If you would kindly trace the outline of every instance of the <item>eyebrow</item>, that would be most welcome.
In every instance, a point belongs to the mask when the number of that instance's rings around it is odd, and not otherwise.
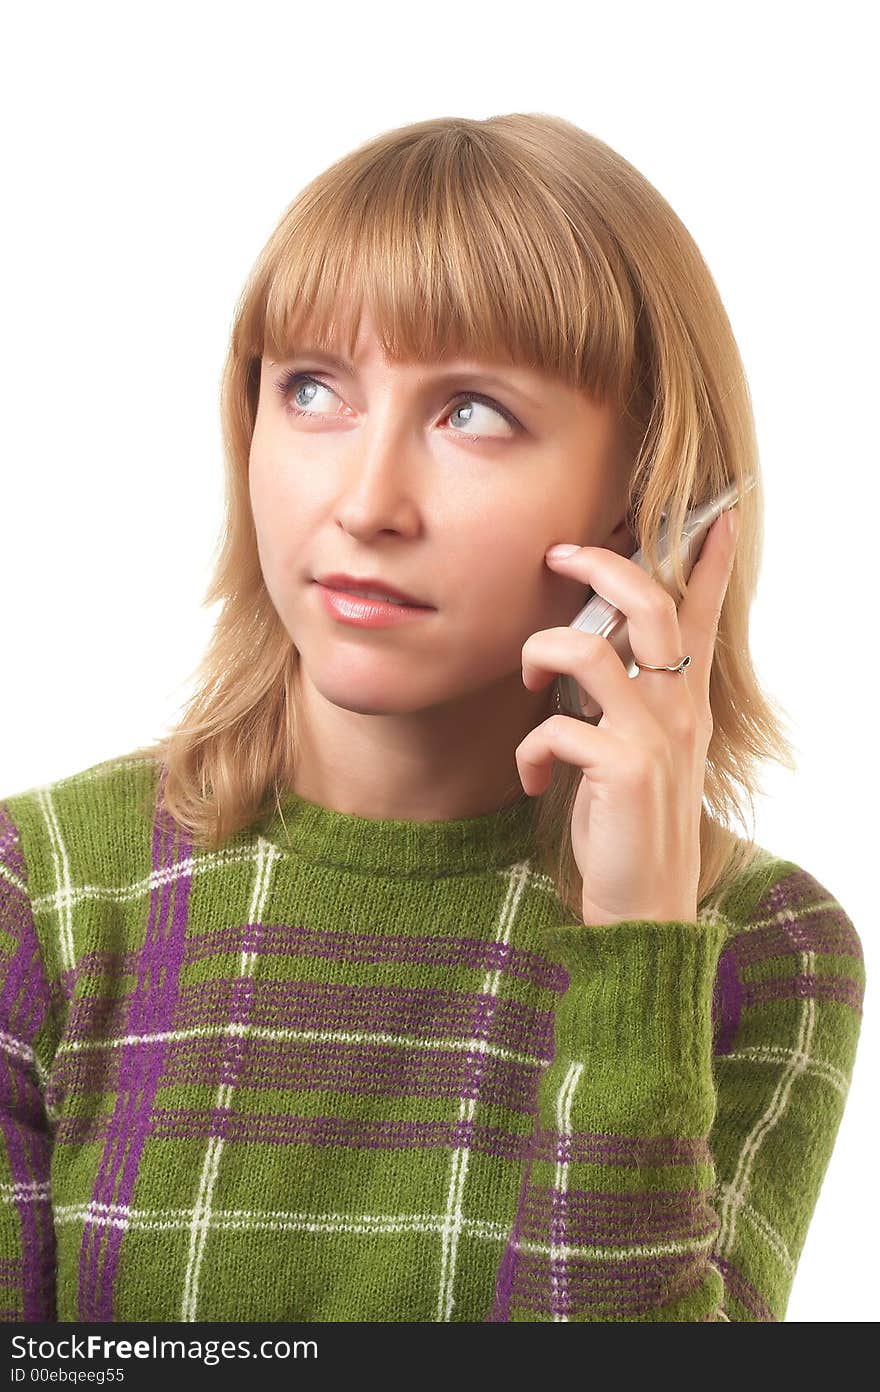
[[[519,396],[538,411],[544,405],[507,378],[465,365],[460,368],[438,370],[432,374],[434,382],[440,384],[465,377],[509,391]],[[316,360],[320,359],[330,366],[336,367],[351,377],[356,373],[355,365],[347,358],[313,347],[305,346],[298,349],[291,357],[309,357]],[[271,366],[280,365],[275,360],[269,360]]]

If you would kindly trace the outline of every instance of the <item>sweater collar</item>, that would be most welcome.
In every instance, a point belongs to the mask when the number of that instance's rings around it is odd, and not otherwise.
[[[465,818],[435,821],[373,819],[334,810],[303,798],[287,789],[260,834],[282,850],[308,861],[368,872],[383,872],[431,877],[470,872],[505,866],[527,858],[532,848],[535,801],[524,794],[498,810]]]

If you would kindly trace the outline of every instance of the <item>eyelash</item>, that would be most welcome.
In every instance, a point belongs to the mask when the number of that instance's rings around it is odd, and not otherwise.
[[[276,387],[281,398],[294,415],[305,416],[313,414],[291,405],[287,399],[297,386],[303,382],[313,382],[324,387],[328,390],[332,390],[324,383],[310,374],[294,370],[288,372],[276,381]],[[516,430],[520,429],[519,423],[512,414],[490,397],[477,393],[463,393],[456,396],[451,403],[447,415],[451,413],[458,404],[471,401],[483,404],[499,414]],[[467,434],[463,431],[458,433]]]

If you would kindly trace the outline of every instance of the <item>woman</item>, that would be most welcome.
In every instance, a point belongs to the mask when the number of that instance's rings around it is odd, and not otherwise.
[[[656,189],[604,143],[557,117],[515,114],[485,120],[436,119],[385,133],[334,164],[293,201],[259,257],[238,305],[222,387],[229,518],[208,602],[222,605],[193,699],[178,725],[155,745],[6,799],[0,808],[4,1078],[0,1248],[9,1320],[781,1320],[841,1117],[859,1036],[865,972],[859,936],[838,901],[806,871],[731,830],[763,759],[792,757],[748,656],[748,614],[760,563],[761,519],[754,426],[741,360],[715,284],[691,237]],[[652,566],[663,513],[675,539],[686,510],[733,483],[741,500],[711,528],[678,606],[629,556],[640,545]],[[569,627],[590,586],[624,612],[639,673],[632,679],[607,640]],[[557,676],[571,675],[603,708],[596,726],[554,708]]]

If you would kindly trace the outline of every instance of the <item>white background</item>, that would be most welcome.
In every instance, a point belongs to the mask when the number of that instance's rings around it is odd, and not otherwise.
[[[760,843],[808,868],[843,904],[863,938],[869,979],[862,1036],[847,1109],[794,1285],[787,1319],[805,1321],[876,1320],[876,1084],[876,728],[877,278],[875,58],[867,3],[807,4],[458,4],[419,7],[384,4],[42,4],[7,12],[0,108],[5,135],[2,246],[4,457],[0,518],[6,631],[0,728],[0,795],[56,779],[153,739],[179,714],[215,615],[201,607],[221,518],[221,454],[216,393],[235,301],[257,252],[294,194],[330,162],[377,132],[427,117],[541,110],[566,117],[615,147],[658,187],[692,232],[718,283],[743,355],[756,409],[767,502],[765,559],[753,617],[753,655],[763,687],[783,704],[798,748],[798,774],[767,768],[756,828]]]

